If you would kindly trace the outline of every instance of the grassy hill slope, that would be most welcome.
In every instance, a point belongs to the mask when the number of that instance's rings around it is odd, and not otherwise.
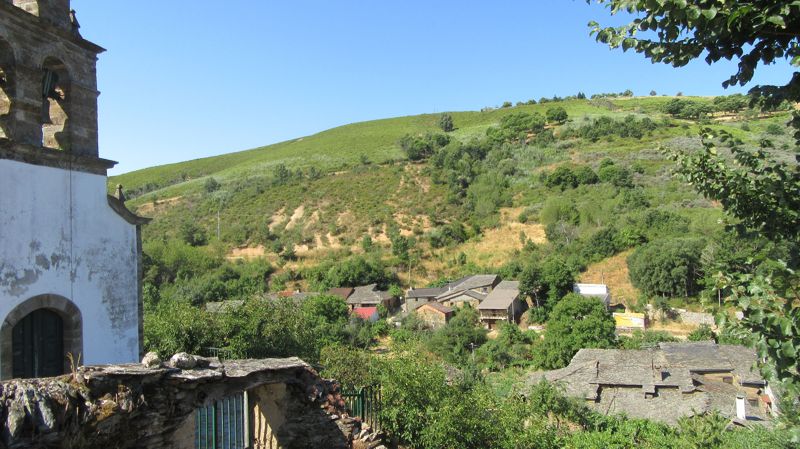
[[[563,106],[569,115],[567,124],[547,127],[556,135],[553,141],[504,145],[498,163],[492,162],[491,175],[505,182],[504,197],[490,206],[480,221],[475,218],[481,206],[472,198],[456,198],[443,173],[429,162],[409,162],[397,142],[402,136],[438,132],[438,113],[363,122],[331,129],[314,135],[251,150],[139,170],[110,178],[109,185],[124,184],[130,198],[127,206],[155,219],[144,231],[145,241],[177,238],[186,222],[196,224],[209,242],[219,239],[229,257],[265,257],[287,270],[300,271],[331,255],[363,252],[362,241],[367,235],[376,245],[388,247],[391,230],[417,239],[417,260],[409,274],[399,272],[402,282],[417,285],[471,268],[499,269],[513,259],[527,240],[544,243],[544,232],[556,200],[569,202],[578,212],[573,231],[577,237],[586,238],[607,226],[627,227],[625,220],[635,220],[636,207],[673,212],[685,218],[690,235],[705,235],[719,227],[720,210],[697,195],[690,187],[671,177],[672,165],[659,150],[662,145],[690,150],[699,147],[698,131],[702,125],[729,131],[752,146],[766,135],[775,141],[780,155],[790,157],[788,133],[776,133],[775,127],[785,127],[786,114],[716,114],[705,121],[673,119],[660,112],[669,97],[566,100],[562,101],[473,112],[451,112],[456,129],[449,134],[451,141],[467,142],[485,137],[487,129],[498,125],[506,115],[518,113],[544,113],[553,106]],[[596,171],[606,158],[633,172],[633,184],[624,190],[605,182],[564,190],[547,187],[543,177],[561,165],[586,166]],[[592,125],[600,116],[621,122],[627,117],[652,120],[655,128],[639,137],[622,137],[613,133],[595,138],[577,137],[574,131]],[[468,241],[437,247],[429,243],[432,234],[453,221],[467,224]],[[492,196],[492,187],[474,188],[478,180],[474,178],[469,195]],[[638,207],[628,205],[627,190],[633,190],[642,198]],[[277,256],[290,247],[289,261]],[[711,99],[694,98],[697,103],[711,104]]]

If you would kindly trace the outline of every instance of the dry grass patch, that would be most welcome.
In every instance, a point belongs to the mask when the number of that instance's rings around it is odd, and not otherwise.
[[[259,245],[255,247],[234,248],[226,255],[226,259],[233,261],[234,260],[250,260],[267,257],[267,253],[266,249],[263,245]]]
[[[295,209],[289,221],[286,226],[286,229],[291,229],[296,226],[299,220],[304,216],[305,210],[305,206],[301,204],[300,206]]]
[[[609,287],[613,302],[619,304],[631,304],[639,297],[640,293],[632,284],[629,277],[629,272],[627,262],[627,257],[631,254],[633,250],[628,250],[597,263],[590,265],[585,272],[581,274],[579,281],[582,283],[588,283],[605,284]]]
[[[546,242],[544,226],[537,223],[522,223],[515,221],[524,208],[507,208],[501,209],[501,224],[496,228],[484,230],[482,237],[465,243],[455,248],[454,255],[462,252],[466,254],[469,261],[491,268],[497,268],[505,264],[513,255],[515,251],[522,249],[523,245],[522,234],[524,234],[526,239],[538,244]]]
[[[151,202],[143,204],[137,207],[136,212],[139,215],[145,215],[145,216],[166,211],[180,202],[183,198],[183,196],[177,196],[165,199],[157,199]]]
[[[271,218],[269,226],[269,231],[274,232],[277,227],[282,223],[286,221],[287,218],[285,214],[285,207],[277,211]]]

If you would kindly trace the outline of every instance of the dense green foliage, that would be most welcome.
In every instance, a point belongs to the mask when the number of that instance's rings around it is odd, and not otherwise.
[[[575,294],[569,294],[558,302],[550,314],[544,340],[535,355],[535,365],[549,369],[565,367],[580,348],[610,348],[616,346],[615,322],[610,312],[606,309],[604,304],[596,299]]]
[[[700,255],[702,248],[702,242],[696,240],[678,239],[670,239],[651,242],[636,249],[628,259],[631,280],[636,287],[649,295],[669,297],[678,296],[690,296],[696,293],[699,287],[698,283],[702,276],[700,264]]]

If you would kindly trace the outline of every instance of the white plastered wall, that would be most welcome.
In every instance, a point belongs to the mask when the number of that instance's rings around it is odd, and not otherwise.
[[[127,363],[137,361],[139,356],[138,317],[138,259],[136,227],[123,219],[108,205],[105,176],[76,171],[41,166],[0,159],[0,319],[4,320],[15,307],[33,297],[46,294],[60,295],[72,301],[81,311],[83,324],[83,364]]]

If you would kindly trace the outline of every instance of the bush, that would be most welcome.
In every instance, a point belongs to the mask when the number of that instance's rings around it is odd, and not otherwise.
[[[545,118],[540,114],[536,113],[530,114],[522,112],[517,112],[503,116],[500,120],[499,127],[492,127],[487,130],[487,137],[492,141],[498,143],[512,141],[524,141],[529,133],[538,133],[544,130]]]
[[[626,168],[615,165],[611,165],[600,168],[598,172],[598,176],[601,181],[609,183],[617,187],[633,187],[633,180],[632,173]]]
[[[207,236],[205,230],[198,225],[194,220],[186,220],[180,225],[179,231],[181,239],[190,246],[201,246],[207,244]]]
[[[467,306],[458,309],[456,314],[446,325],[435,332],[428,341],[428,345],[432,352],[438,354],[447,361],[459,365],[464,365],[470,356],[472,349],[485,343],[487,331],[479,326],[479,316],[476,310]]]
[[[624,349],[644,349],[654,347],[659,343],[664,342],[676,342],[678,340],[666,331],[638,330],[634,330],[630,337],[620,337],[620,347]]]
[[[785,132],[785,127],[775,123],[771,123],[766,127],[765,132],[768,134],[778,136],[783,135]]]
[[[702,324],[696,329],[691,332],[687,337],[687,341],[709,341],[707,340],[716,341],[716,336],[711,327],[707,324]]]
[[[585,165],[577,166],[573,171],[576,181],[578,185],[587,185],[596,184],[599,180],[598,176],[589,166]]]
[[[581,253],[588,263],[598,262],[608,257],[612,256],[622,249],[619,244],[619,233],[615,228],[611,227],[601,229],[590,237],[586,242]]]
[[[454,126],[453,119],[451,115],[447,113],[442,113],[439,118],[439,127],[445,132],[450,132],[454,130]]]
[[[539,368],[548,369],[555,369],[565,367],[580,348],[612,348],[616,346],[615,320],[602,302],[595,298],[586,297],[572,293],[563,298],[551,311],[544,340],[536,349],[534,356],[535,363]]]
[[[367,258],[360,256],[352,256],[343,260],[327,260],[310,269],[305,273],[305,277],[316,291],[325,291],[335,287],[355,286],[376,283],[386,289],[393,279],[387,272],[383,264],[379,259]]]
[[[688,239],[672,239],[653,242],[637,248],[627,259],[631,280],[634,285],[647,295],[667,297],[684,296],[693,296],[698,290],[698,280],[702,278],[700,255],[703,245],[701,241]]]
[[[435,133],[428,133],[423,136],[415,136],[408,134],[402,137],[398,143],[401,148],[407,155],[410,160],[416,161],[425,159],[433,155],[435,151],[447,145],[450,140],[447,135]]]
[[[211,193],[219,189],[221,185],[220,184],[215,178],[211,177],[210,177],[208,178],[207,178],[203,185],[203,187],[206,193]]]
[[[548,225],[560,222],[576,225],[580,222],[580,214],[572,201],[564,197],[551,195],[547,198],[540,214],[540,221],[547,226]]]
[[[565,123],[567,121],[568,117],[567,111],[561,106],[555,106],[547,109],[546,114],[546,119],[548,123],[561,124]]]
[[[456,221],[433,230],[429,235],[429,238],[432,248],[441,248],[453,244],[457,244],[466,241],[467,235],[465,228],[461,223]]]
[[[574,173],[568,166],[560,166],[548,175],[545,182],[546,186],[550,188],[559,187],[562,191],[569,188],[573,188],[577,187],[578,183]]]
[[[632,115],[630,115],[621,120],[616,120],[608,116],[603,116],[593,120],[589,123],[576,128],[570,128],[561,133],[563,137],[580,137],[594,142],[605,136],[618,136],[624,138],[630,137],[640,139],[646,134],[656,129],[657,125],[650,119],[646,117],[640,120]]]

